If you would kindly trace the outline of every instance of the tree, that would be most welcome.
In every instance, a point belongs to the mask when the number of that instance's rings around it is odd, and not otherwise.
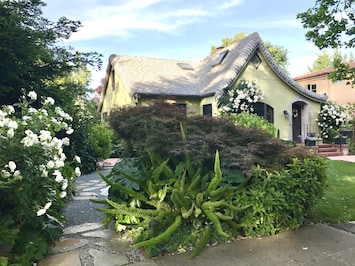
[[[66,97],[62,93],[64,89],[54,86],[50,86],[51,81],[64,76],[90,65],[100,67],[101,63],[100,56],[96,53],[81,53],[76,51],[71,47],[62,47],[57,44],[64,40],[69,39],[72,33],[77,32],[81,25],[80,21],[73,21],[63,17],[55,23],[43,17],[41,9],[45,4],[40,0],[15,1],[7,0],[2,0],[0,4],[0,72],[1,76],[0,83],[0,104],[11,104],[17,101],[21,93],[21,89],[32,90],[43,96],[50,96],[56,100],[65,101]]]
[[[297,14],[297,18],[301,20],[304,28],[308,29],[306,35],[306,39],[312,41],[319,49],[330,48],[341,48],[339,47],[352,48],[355,46],[355,40],[354,36],[355,32],[355,16],[353,4],[354,0],[316,0],[315,6],[302,13]],[[350,67],[349,63],[345,63],[338,59],[335,59],[333,65],[335,70],[330,77],[334,80],[348,80],[348,84],[355,85],[355,69]]]
[[[282,47],[277,45],[274,45],[269,42],[264,42],[264,44],[269,51],[273,58],[280,66],[284,72],[288,73],[287,67],[288,65],[288,51]],[[210,54],[211,54],[215,53],[218,48],[221,47],[226,47],[230,45],[243,39],[248,36],[248,34],[244,32],[239,32],[232,38],[223,38],[222,40],[222,44],[218,46],[212,46],[210,50]]]
[[[325,69],[331,67],[332,67],[332,63],[331,56],[325,51],[324,51],[320,54],[318,54],[318,56],[314,62],[313,63],[312,67],[310,66],[308,66],[308,72],[313,72]]]

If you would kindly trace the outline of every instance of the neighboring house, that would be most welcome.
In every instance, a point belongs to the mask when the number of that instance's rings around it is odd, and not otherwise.
[[[110,56],[106,72],[106,79],[102,95],[102,100],[99,108],[103,119],[109,115],[111,111],[117,107],[152,104],[157,99],[164,96],[169,103],[177,104],[186,109],[188,115],[198,114],[216,116],[220,115],[218,108],[218,98],[223,92],[223,88],[232,88],[241,80],[252,80],[256,79],[265,96],[262,103],[258,103],[260,115],[274,124],[278,131],[278,137],[289,140],[300,141],[310,132],[318,132],[316,120],[320,107],[320,103],[326,101],[326,96],[315,93],[306,89],[298,84],[287,74],[281,70],[279,66],[273,59],[257,33],[253,33],[242,40],[227,47],[220,49],[214,54],[210,55],[198,62],[140,57],[135,56],[115,55]]]
[[[307,89],[320,94],[326,94],[330,101],[339,105],[345,105],[349,103],[355,103],[355,89],[350,86],[352,85],[347,85],[345,80],[334,82],[328,78],[329,74],[334,71],[334,68],[327,68],[322,70],[306,74],[292,78],[302,86]],[[355,68],[355,62],[351,62],[349,67]]]

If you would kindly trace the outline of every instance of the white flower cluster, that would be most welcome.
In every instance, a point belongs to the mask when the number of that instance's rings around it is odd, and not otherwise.
[[[321,136],[326,139],[328,139],[330,135],[330,132],[335,130],[337,129],[344,123],[348,120],[348,116],[345,111],[344,108],[338,105],[328,102],[322,106],[322,108],[318,115],[317,122],[321,132]]]
[[[67,194],[66,190],[68,186],[68,178],[71,179],[74,177],[64,177],[61,171],[63,168],[67,159],[63,149],[70,144],[69,137],[58,138],[55,135],[58,131],[65,130],[67,134],[71,134],[74,130],[68,125],[67,121],[72,121],[72,118],[59,107],[54,107],[55,100],[49,97],[42,100],[43,107],[38,109],[29,106],[23,96],[22,111],[22,115],[19,119],[16,115],[12,115],[16,112],[13,106],[4,106],[0,112],[0,144],[13,143],[19,143],[18,148],[20,153],[28,154],[27,161],[17,162],[21,167],[17,170],[16,157],[10,159],[6,162],[0,161],[0,168],[3,168],[0,173],[0,179],[18,178],[17,179],[25,178],[24,174],[28,175],[30,170],[34,172],[31,175],[39,174],[42,178],[53,179],[57,184],[58,196],[63,199]],[[37,216],[45,214],[52,204],[51,199],[45,206],[37,211]],[[37,99],[37,95],[33,90],[26,95],[33,101]],[[77,177],[81,175],[80,169],[77,166],[74,171]],[[80,164],[80,158],[75,155],[75,160]],[[21,170],[26,168],[26,174]],[[34,154],[40,155],[35,158]],[[50,191],[55,191],[52,187]]]
[[[219,100],[219,111],[223,113],[239,113],[245,111],[250,112],[254,112],[253,105],[254,103],[262,101],[264,97],[264,95],[260,88],[257,87],[257,81],[256,79],[253,81],[241,81],[236,87],[229,90],[225,88],[223,96]]]

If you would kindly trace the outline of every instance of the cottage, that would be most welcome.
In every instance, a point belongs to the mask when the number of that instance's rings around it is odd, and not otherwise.
[[[300,142],[310,132],[318,132],[316,120],[320,107],[320,103],[326,101],[326,96],[318,94],[305,88],[297,83],[286,73],[281,70],[279,66],[273,59],[257,33],[253,33],[240,41],[229,46],[218,50],[215,54],[206,57],[198,62],[120,55],[111,55],[107,66],[105,83],[102,95],[102,99],[99,109],[103,118],[109,115],[111,110],[118,107],[151,104],[161,96],[165,96],[168,102],[179,105],[186,110],[187,115],[208,115],[217,116],[221,114],[218,108],[218,99],[223,93],[225,88],[233,88],[242,80],[250,81],[256,79],[264,95],[263,101],[258,103],[259,109],[258,114],[274,124],[277,129],[279,138]]]

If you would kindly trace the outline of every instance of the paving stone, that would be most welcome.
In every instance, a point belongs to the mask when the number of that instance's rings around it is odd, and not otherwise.
[[[91,192],[80,192],[79,195],[82,196],[97,196],[97,193]]]
[[[130,246],[130,241],[128,240],[121,240],[117,241],[115,241],[99,242],[94,244],[99,246],[106,247],[107,247],[115,251],[119,252],[123,252],[131,249]]]
[[[73,252],[68,252],[54,255],[46,258],[38,263],[39,266],[81,266],[79,255],[79,253],[75,251]]]
[[[73,200],[85,200],[96,199],[99,197],[95,196],[84,196],[82,197],[73,197]]]
[[[52,249],[52,250],[54,253],[58,253],[67,252],[77,248],[82,247],[88,244],[89,242],[88,240],[84,239],[66,238],[61,238],[55,245]]]
[[[83,232],[82,236],[89,237],[94,237],[98,238],[111,239],[118,235],[111,229],[106,229],[104,230],[100,230],[84,233]]]
[[[138,262],[128,265],[130,266],[157,266],[157,264],[152,260],[145,260],[147,261]]]
[[[105,188],[104,188],[100,190],[100,194],[104,196],[108,196],[110,194],[108,193],[109,187]]]
[[[96,185],[95,187],[91,187],[83,189],[82,191],[87,192],[95,190],[99,189],[98,188]],[[80,194],[81,196],[81,193]]]
[[[112,254],[94,249],[90,249],[89,252],[89,254],[93,257],[95,266],[119,266],[124,265],[129,263],[127,256],[119,254]]]
[[[85,224],[75,225],[70,227],[64,228],[63,233],[64,231],[64,235],[69,234],[74,234],[88,231],[95,230],[99,228],[103,227],[103,224],[99,223],[83,223]]]

